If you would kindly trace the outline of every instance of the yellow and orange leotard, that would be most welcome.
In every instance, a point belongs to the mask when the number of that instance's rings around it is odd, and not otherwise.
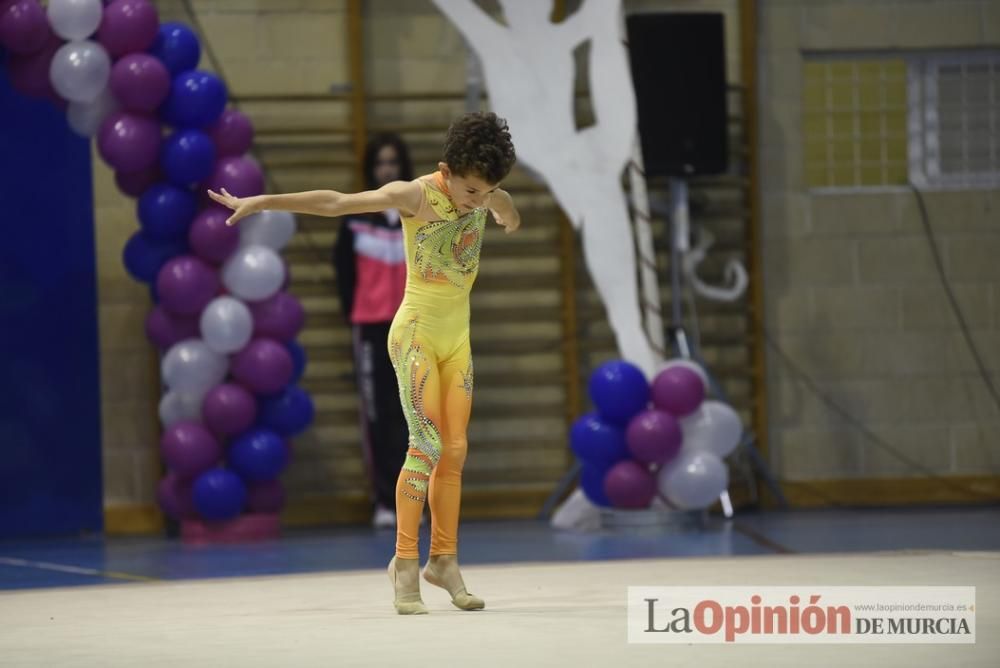
[[[409,449],[396,486],[397,534],[396,555],[401,558],[417,558],[419,524],[425,501],[429,499],[432,518],[431,555],[456,554],[462,471],[467,451],[467,428],[471,411],[473,368],[469,336],[469,294],[478,273],[480,252],[489,210],[480,207],[460,216],[450,198],[440,172],[418,179],[422,189],[421,205],[412,217],[402,217],[407,268],[405,295],[390,328],[388,345],[409,430]]]

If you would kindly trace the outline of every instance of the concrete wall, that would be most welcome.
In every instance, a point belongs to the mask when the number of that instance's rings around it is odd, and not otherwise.
[[[1000,47],[1000,3],[974,0],[839,0],[768,0],[760,4],[760,105],[763,247],[767,328],[782,348],[831,397],[883,439],[926,468],[940,475],[996,475],[999,462],[1000,413],[987,393],[941,287],[913,194],[905,188],[838,194],[810,193],[804,181],[802,111],[803,52],[850,52]],[[769,351],[770,451],[777,475],[788,480],[921,477],[925,474],[883,452],[805,389],[776,355]],[[998,317],[1000,273],[1000,191],[966,190],[926,194],[928,212],[940,246],[946,271],[990,372],[1000,371],[1000,321]]]

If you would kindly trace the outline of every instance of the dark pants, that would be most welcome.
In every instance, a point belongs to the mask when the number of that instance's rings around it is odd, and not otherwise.
[[[388,352],[387,340],[391,322],[353,325],[353,349],[357,383],[360,397],[362,446],[374,502],[391,509],[395,509],[396,483],[405,458],[408,445],[408,428],[402,411],[397,381]]]

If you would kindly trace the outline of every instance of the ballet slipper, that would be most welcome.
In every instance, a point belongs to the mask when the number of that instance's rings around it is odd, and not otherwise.
[[[463,581],[458,565],[456,555],[436,555],[431,557],[423,571],[423,577],[429,583],[444,589],[451,595],[453,605],[463,610],[479,610],[485,607],[484,601],[468,592]]]
[[[399,615],[429,614],[422,600],[419,589],[419,579],[418,575],[419,567],[418,559],[403,559],[399,560],[403,566],[403,571],[397,570],[397,557],[394,556],[388,566],[388,575],[394,589],[394,607]]]

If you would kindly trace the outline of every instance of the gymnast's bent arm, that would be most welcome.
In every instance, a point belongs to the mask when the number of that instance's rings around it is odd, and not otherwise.
[[[396,208],[405,216],[413,215],[419,207],[422,194],[420,184],[415,181],[396,181],[377,189],[355,193],[342,193],[330,190],[321,190],[275,195],[261,195],[243,198],[234,197],[224,189],[219,193],[209,190],[210,198],[235,212],[227,220],[227,225],[234,225],[242,218],[264,210],[280,210],[327,217],[337,217],[351,214],[375,212]]]

